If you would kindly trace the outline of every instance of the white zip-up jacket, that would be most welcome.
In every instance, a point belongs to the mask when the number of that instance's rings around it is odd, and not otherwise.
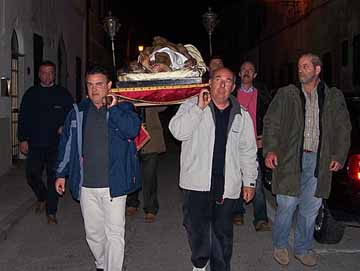
[[[182,142],[180,169],[180,187],[184,189],[198,191],[210,191],[213,154],[215,138],[215,126],[213,105],[212,103],[203,110],[197,106],[197,96],[182,104],[176,114],[171,120],[169,124],[169,128],[174,137]],[[253,126],[250,115],[241,107],[234,97],[230,96],[230,100],[232,104],[229,120],[225,160],[225,185],[223,198],[238,199],[240,196],[242,185],[249,187],[255,187],[257,175],[258,174],[256,157],[257,149]]]

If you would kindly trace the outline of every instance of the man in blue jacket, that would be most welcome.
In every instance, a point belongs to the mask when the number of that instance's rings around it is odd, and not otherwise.
[[[117,103],[116,99],[112,99],[112,103],[107,103],[107,97],[112,84],[109,74],[102,66],[94,66],[87,71],[86,80],[89,98],[83,101],[70,112],[65,122],[63,133],[60,140],[57,170],[56,190],[61,196],[65,190],[65,178],[68,177],[68,186],[74,198],[80,201],[81,209],[84,221],[87,242],[95,258],[96,270],[121,271],[124,257],[125,212],[126,196],[130,193],[140,188],[139,165],[134,139],[139,131],[141,122],[132,104],[127,102]]]

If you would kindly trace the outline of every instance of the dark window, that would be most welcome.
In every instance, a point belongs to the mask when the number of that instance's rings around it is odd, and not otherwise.
[[[270,88],[275,88],[276,82],[275,83],[276,78],[276,74],[275,69],[273,69],[269,71],[270,79]]]
[[[76,57],[76,102],[79,103],[81,101],[82,97],[82,81],[81,77],[82,71],[82,62],[80,57]]]
[[[40,80],[39,81],[38,73],[40,64],[43,60],[43,40],[42,36],[35,34],[33,36],[33,60],[34,68],[33,66],[34,78],[34,84],[38,84]]]
[[[15,31],[13,31],[11,41],[11,48],[12,58],[18,59],[19,53],[19,48],[17,35]]]
[[[63,83],[61,79],[62,79],[63,75],[62,73],[63,71],[63,67],[62,67],[64,63],[63,62],[63,54],[59,43],[57,54],[58,67],[57,72],[57,81],[59,85],[61,85],[65,87],[67,87],[62,84]]]
[[[288,63],[288,81],[287,83],[289,84],[294,83],[294,63]]]
[[[348,40],[344,40],[342,43],[342,66],[345,67],[348,65]]]
[[[359,34],[355,36],[353,40],[353,73],[352,78],[353,76],[353,82],[356,86],[360,85],[360,34]]]
[[[285,67],[281,67],[279,77],[279,82],[280,86],[282,86],[286,85],[287,81],[286,83],[286,69]]]
[[[101,20],[103,16],[103,2],[100,0],[98,0],[98,16],[100,19]]]
[[[104,3],[104,15],[107,14],[107,13],[110,9],[110,5],[109,1],[103,1]]]
[[[323,55],[323,60],[322,77],[325,82],[330,86],[331,86],[333,82],[332,81],[332,59],[331,52],[328,52]]]

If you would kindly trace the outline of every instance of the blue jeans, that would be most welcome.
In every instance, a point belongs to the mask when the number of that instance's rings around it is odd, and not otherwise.
[[[254,213],[254,217],[253,224],[256,225],[260,221],[264,221],[268,222],[267,210],[266,203],[265,192],[264,194],[263,178],[264,176],[263,171],[265,168],[264,159],[262,156],[262,149],[259,149],[257,154],[258,166],[258,176],[256,182],[256,189],[254,198],[252,201]],[[239,199],[235,200],[234,208],[233,212],[234,216],[239,215],[244,215],[245,211],[243,198],[241,194]]]
[[[306,254],[313,246],[313,239],[315,220],[323,199],[314,197],[317,185],[317,179],[314,175],[316,165],[317,153],[310,153],[304,152],[302,162],[302,172],[300,182],[300,189],[298,197],[279,195],[276,196],[277,203],[277,207],[272,237],[273,237],[273,246],[279,249],[288,247],[288,239],[292,224],[292,221],[295,210],[298,208],[295,230],[294,251],[295,254],[300,255]]]

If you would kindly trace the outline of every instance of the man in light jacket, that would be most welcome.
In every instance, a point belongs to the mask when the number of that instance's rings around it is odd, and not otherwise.
[[[252,121],[249,113],[242,109],[234,97],[230,96],[235,87],[235,76],[228,68],[220,68],[213,73],[209,81],[210,87],[210,93],[206,88],[201,91],[198,97],[191,99],[181,105],[177,113],[170,121],[169,128],[174,137],[182,142],[180,173],[180,186],[184,191],[184,203],[183,207],[184,217],[183,223],[187,232],[191,250],[191,259],[193,266],[193,271],[204,270],[210,261],[211,271],[229,271],[233,244],[233,225],[232,220],[233,204],[240,196],[241,188],[245,202],[249,202],[254,196],[257,174],[256,150],[257,150]]]

